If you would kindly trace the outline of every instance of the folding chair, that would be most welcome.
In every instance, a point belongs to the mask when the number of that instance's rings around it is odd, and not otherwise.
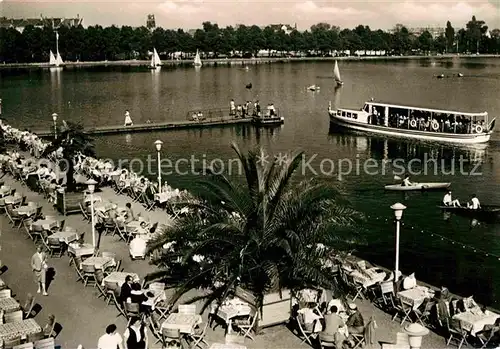
[[[258,313],[257,310],[253,309],[252,310],[248,318],[243,320],[235,320],[234,323],[237,327],[239,329],[239,333],[244,337],[242,338],[249,338],[254,341],[253,335],[252,337],[251,332],[254,328],[258,317]]]
[[[495,335],[496,333],[496,329],[492,328],[489,332],[481,333],[477,334],[477,338],[480,340],[481,344],[482,344],[481,349],[483,349],[487,347],[489,343]]]
[[[90,218],[86,211],[82,205],[82,203],[79,203],[80,210],[83,216],[83,220],[91,221],[90,220]]]
[[[181,337],[180,330],[176,329],[162,328],[162,332],[163,343],[165,343],[166,348],[172,348],[179,347],[181,344]]]
[[[461,321],[456,319],[451,318],[451,323],[447,321],[447,328],[449,337],[447,341],[447,346],[451,344],[452,339],[458,343],[458,349],[460,349],[464,343],[467,347],[469,344],[466,339],[469,333],[468,329],[463,329]]]
[[[352,300],[353,302],[359,297],[363,299],[364,299],[363,294],[363,293],[365,289],[362,284],[362,283],[356,281],[351,275],[347,275],[347,278],[349,286],[356,292],[355,295]]]
[[[299,313],[297,316],[297,322],[299,330],[299,336],[303,338],[301,343],[307,342],[309,345],[313,346],[311,339],[313,339],[314,333],[311,329],[311,331],[305,329],[305,324],[303,327],[304,322],[303,319],[303,315]],[[313,327],[314,329],[314,324]]]
[[[116,307],[119,312],[120,313],[116,316],[118,317],[121,315],[128,319],[128,318],[123,308],[123,307],[118,300],[116,296],[116,293],[113,292],[112,295],[112,299]]]
[[[104,281],[104,289],[107,295],[107,304],[109,305],[110,302],[113,301],[113,294],[119,293],[120,292],[120,288],[117,282],[114,282]]]
[[[84,285],[86,286],[90,283],[91,284],[96,284],[95,275],[96,270],[94,265],[92,265],[82,264],[81,266],[83,274],[84,281]]]
[[[141,313],[140,312],[139,304],[137,303],[129,303],[125,301],[124,304],[124,311],[128,321],[127,327],[130,324],[130,320],[134,317],[140,317]]]
[[[153,344],[161,343],[163,348],[164,347],[167,345],[164,342],[160,324],[151,316],[150,318],[149,316],[149,321],[150,329],[152,333],[156,339],[156,342]]]
[[[415,315],[418,322],[425,327],[427,327],[431,326],[431,322],[430,319],[432,308],[435,306],[435,302],[433,302],[429,299],[426,299],[422,305],[421,306],[424,310],[420,310],[419,308],[412,310]]]
[[[366,344],[365,337],[366,325],[362,334],[351,334],[353,339],[354,343],[353,349],[355,349],[359,347],[361,347],[361,348]]]
[[[199,344],[203,343],[208,347],[209,345],[207,341],[203,338],[205,337],[208,326],[208,322],[207,322],[204,327],[201,334],[192,334],[188,336],[193,340],[194,343],[191,346],[192,349],[194,349],[198,347],[198,346],[203,347]]]
[[[405,302],[398,298],[397,298],[394,305],[395,307],[396,312],[393,317],[392,320],[393,322],[399,315],[402,319],[400,325],[403,325],[404,323],[409,317],[412,311],[412,305]]]
[[[195,315],[196,313],[196,304],[182,304],[178,306],[178,311],[180,314],[184,314]]]
[[[21,343],[21,338],[20,336],[18,337],[12,338],[4,340],[3,343],[3,348],[7,349],[11,349],[15,347],[15,346],[19,346]]]
[[[394,289],[394,285],[392,281],[388,281],[390,282],[383,282],[379,284],[381,297],[376,299],[375,302],[378,305],[386,307],[393,304],[393,300],[395,295]]]
[[[22,308],[24,320],[30,317],[32,311],[35,304],[35,298],[30,294],[28,294],[25,303]]]
[[[113,235],[114,235],[118,234],[120,238],[121,239],[125,241],[129,240],[128,239],[126,228],[126,224],[125,223],[115,219],[115,229],[113,233]]]
[[[19,310],[17,311],[6,313],[4,315],[4,322],[6,323],[19,322],[23,321],[23,311]]]
[[[13,349],[32,349],[34,348],[34,344],[30,342],[31,343],[26,343],[14,346]]]

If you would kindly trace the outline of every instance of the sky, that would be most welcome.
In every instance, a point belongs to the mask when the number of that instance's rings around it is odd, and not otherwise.
[[[132,1],[107,0],[0,0],[0,15],[12,18],[35,18],[40,16],[74,18],[78,14],[83,17],[85,26],[99,24],[103,26],[118,25],[145,26],[147,14],[154,14],[157,26],[170,29],[176,28],[193,29],[201,27],[201,22],[208,21],[224,26],[240,24],[264,26],[270,24],[297,24],[298,30],[305,30],[315,23],[324,22],[344,28],[353,28],[359,24],[368,25],[373,29],[389,29],[399,22],[409,27],[444,26],[449,19],[454,27],[464,27],[466,22],[474,15],[480,20],[484,20],[490,29],[500,28],[500,0],[407,0],[352,0],[348,1],[294,0],[139,0]]]

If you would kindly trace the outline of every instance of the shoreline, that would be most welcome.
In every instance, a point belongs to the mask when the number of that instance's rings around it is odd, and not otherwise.
[[[342,61],[383,61],[406,60],[427,60],[432,59],[439,60],[453,58],[465,59],[484,58],[500,58],[500,54],[459,55],[453,54],[448,54],[444,55],[414,56],[359,56],[337,57],[270,57],[248,58],[235,58],[203,59],[203,64],[207,66],[248,65],[280,63],[310,62],[333,61],[337,60]],[[65,62],[63,69],[79,68],[84,67],[118,66],[133,67],[143,67],[145,68],[149,66],[149,60],[121,60],[119,61],[98,61],[76,62]],[[48,63],[37,62],[39,63],[8,63],[0,64],[0,69],[10,69],[51,68]],[[166,67],[189,66],[193,65],[192,59],[185,59],[183,60],[166,60],[162,61],[162,66]]]

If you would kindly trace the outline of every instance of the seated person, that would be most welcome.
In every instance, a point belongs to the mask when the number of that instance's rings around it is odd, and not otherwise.
[[[348,305],[351,313],[346,323],[347,327],[348,325],[348,330],[349,334],[363,334],[364,332],[364,320],[362,315],[357,308],[357,304],[352,303]]]
[[[320,334],[320,341],[331,342],[335,343],[335,347],[341,349],[346,338],[343,333],[338,332],[340,328],[345,326],[343,319],[337,314],[338,310],[336,306],[332,306],[328,314],[324,316],[325,326],[323,330]]]
[[[410,177],[409,175],[405,175],[404,180],[403,178],[402,186],[411,186],[414,184],[410,181]]]
[[[452,193],[450,189],[445,195],[443,199],[443,205],[446,206],[460,207],[461,206],[459,200],[457,199],[453,200],[452,197]]]
[[[147,242],[142,238],[141,238],[140,234],[137,234],[135,238],[130,242],[129,247],[129,251],[132,258],[143,257],[145,256],[147,248]]]
[[[316,325],[322,317],[319,313],[319,312],[316,308],[316,304],[312,302],[310,302],[307,307],[299,310],[297,313],[302,314],[304,329],[305,331],[316,332],[317,327]]]
[[[136,220],[136,217],[132,209],[131,203],[127,203],[126,205],[125,218],[125,223],[129,223]]]
[[[131,304],[132,303],[136,303],[140,304],[143,302],[148,300],[148,297],[143,293],[141,289],[141,285],[138,283],[133,283],[131,286],[131,290],[129,298]]]
[[[480,202],[477,197],[476,194],[473,194],[471,201],[471,203],[468,203],[467,206],[468,208],[473,209],[480,209],[481,207]]]
[[[340,299],[331,299],[327,306],[327,309],[331,309],[333,305],[334,306],[337,308],[339,314],[345,312],[345,309],[343,301]]]
[[[127,275],[124,283],[121,287],[120,294],[120,302],[125,302],[130,297],[131,291],[131,286],[133,282],[133,280],[132,276],[128,275]]]

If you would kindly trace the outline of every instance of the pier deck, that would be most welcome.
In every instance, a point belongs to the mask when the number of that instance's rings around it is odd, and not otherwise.
[[[193,128],[203,128],[229,125],[244,124],[252,124],[258,127],[260,126],[279,125],[283,123],[283,118],[269,118],[255,119],[251,117],[241,118],[236,118],[227,116],[229,117],[213,118],[208,118],[198,121],[189,120],[171,121],[160,123],[151,123],[135,124],[130,126],[116,125],[98,127],[85,129],[85,133],[92,135],[104,135],[109,134],[132,133],[171,130]],[[41,137],[49,137],[54,135],[54,130],[33,130],[31,131]]]

